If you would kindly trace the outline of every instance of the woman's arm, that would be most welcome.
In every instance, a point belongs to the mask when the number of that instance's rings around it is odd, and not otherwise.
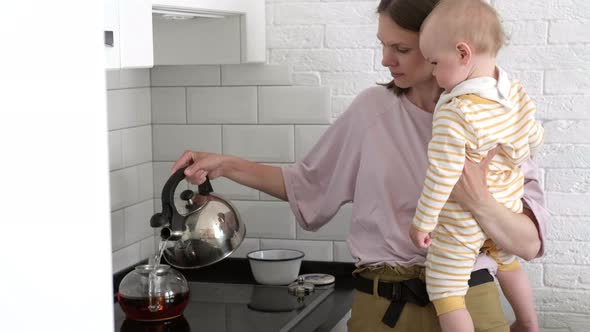
[[[541,240],[535,216],[526,206],[523,213],[515,213],[502,205],[495,200],[489,191],[486,182],[487,167],[496,151],[489,153],[488,157],[479,164],[466,160],[463,173],[452,193],[452,198],[461,204],[463,208],[471,212],[474,217],[487,235],[494,241],[497,246],[526,260],[536,258],[541,248]]]
[[[477,208],[470,210],[486,234],[494,241],[497,246],[526,260],[534,259],[537,255],[541,247],[541,242],[537,228],[534,214],[529,209],[525,208],[522,213],[515,213],[498,203],[493,197],[481,203]]]
[[[287,200],[287,196],[284,183],[282,172],[279,167],[271,166],[249,161],[233,156],[200,152],[186,151],[177,161],[171,170],[171,174],[181,167],[188,166],[184,173],[188,182],[195,184],[200,184],[204,182],[207,175],[211,179],[219,177],[225,177],[231,180],[254,189],[256,189],[283,200]]]

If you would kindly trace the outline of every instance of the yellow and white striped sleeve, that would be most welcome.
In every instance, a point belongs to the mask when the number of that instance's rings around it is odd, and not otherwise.
[[[530,150],[533,151],[540,147],[544,141],[544,129],[539,121],[534,119],[534,111],[531,115],[532,121],[533,119],[533,124],[530,129],[529,134],[529,139],[528,141]],[[532,106],[535,110],[536,108],[527,93],[526,97]]]
[[[540,122],[536,121],[535,120],[531,130],[529,138],[529,142],[531,151],[533,151],[540,147],[544,141],[544,129],[541,124]]]
[[[525,143],[529,145],[528,150],[532,153],[541,146],[544,141],[544,129],[541,123],[535,119],[536,107],[533,102],[529,95],[525,92],[523,87],[518,82],[519,89],[516,91],[521,91],[519,101],[519,108],[523,109],[523,112],[526,112],[526,116],[522,116],[522,121],[526,122],[530,120],[531,124],[528,128],[529,133],[528,140],[524,139]]]
[[[435,112],[433,122],[433,136],[428,147],[428,158],[429,164],[423,189],[413,221],[414,227],[423,232],[431,232],[436,226],[440,212],[447,201],[453,188],[461,175],[465,160],[465,147],[467,143],[476,141],[473,129],[465,119],[464,113],[459,109],[445,105]]]

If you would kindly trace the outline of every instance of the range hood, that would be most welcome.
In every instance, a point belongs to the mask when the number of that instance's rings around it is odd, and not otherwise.
[[[266,47],[265,0],[152,0],[152,13],[154,33],[154,65],[232,63],[266,62]]]
[[[172,7],[168,6],[152,6],[152,13],[160,16],[165,19],[175,19],[179,20],[194,19],[199,17],[210,18],[222,18],[228,16],[235,15],[239,15],[239,13],[227,12],[222,12],[211,10],[193,9]]]

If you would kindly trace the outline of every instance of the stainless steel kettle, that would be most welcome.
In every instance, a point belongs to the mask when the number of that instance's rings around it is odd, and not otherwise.
[[[164,186],[161,197],[162,203],[162,212],[154,214],[150,221],[151,227],[163,227],[160,234],[162,241],[168,241],[163,253],[163,258],[171,265],[178,268],[197,268],[207,266],[217,262],[225,258],[238,248],[245,236],[246,230],[235,207],[220,195],[215,194],[208,177],[204,183],[198,186],[198,193],[188,190],[182,191],[180,198],[186,202],[186,212],[181,214],[175,205],[174,194],[177,186],[184,178],[185,167],[176,171],[168,180]]]

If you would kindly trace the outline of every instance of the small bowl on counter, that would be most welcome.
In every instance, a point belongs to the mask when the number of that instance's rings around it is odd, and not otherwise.
[[[265,285],[286,285],[297,279],[304,253],[298,250],[288,249],[264,249],[250,252],[247,255],[254,279],[259,283]]]

